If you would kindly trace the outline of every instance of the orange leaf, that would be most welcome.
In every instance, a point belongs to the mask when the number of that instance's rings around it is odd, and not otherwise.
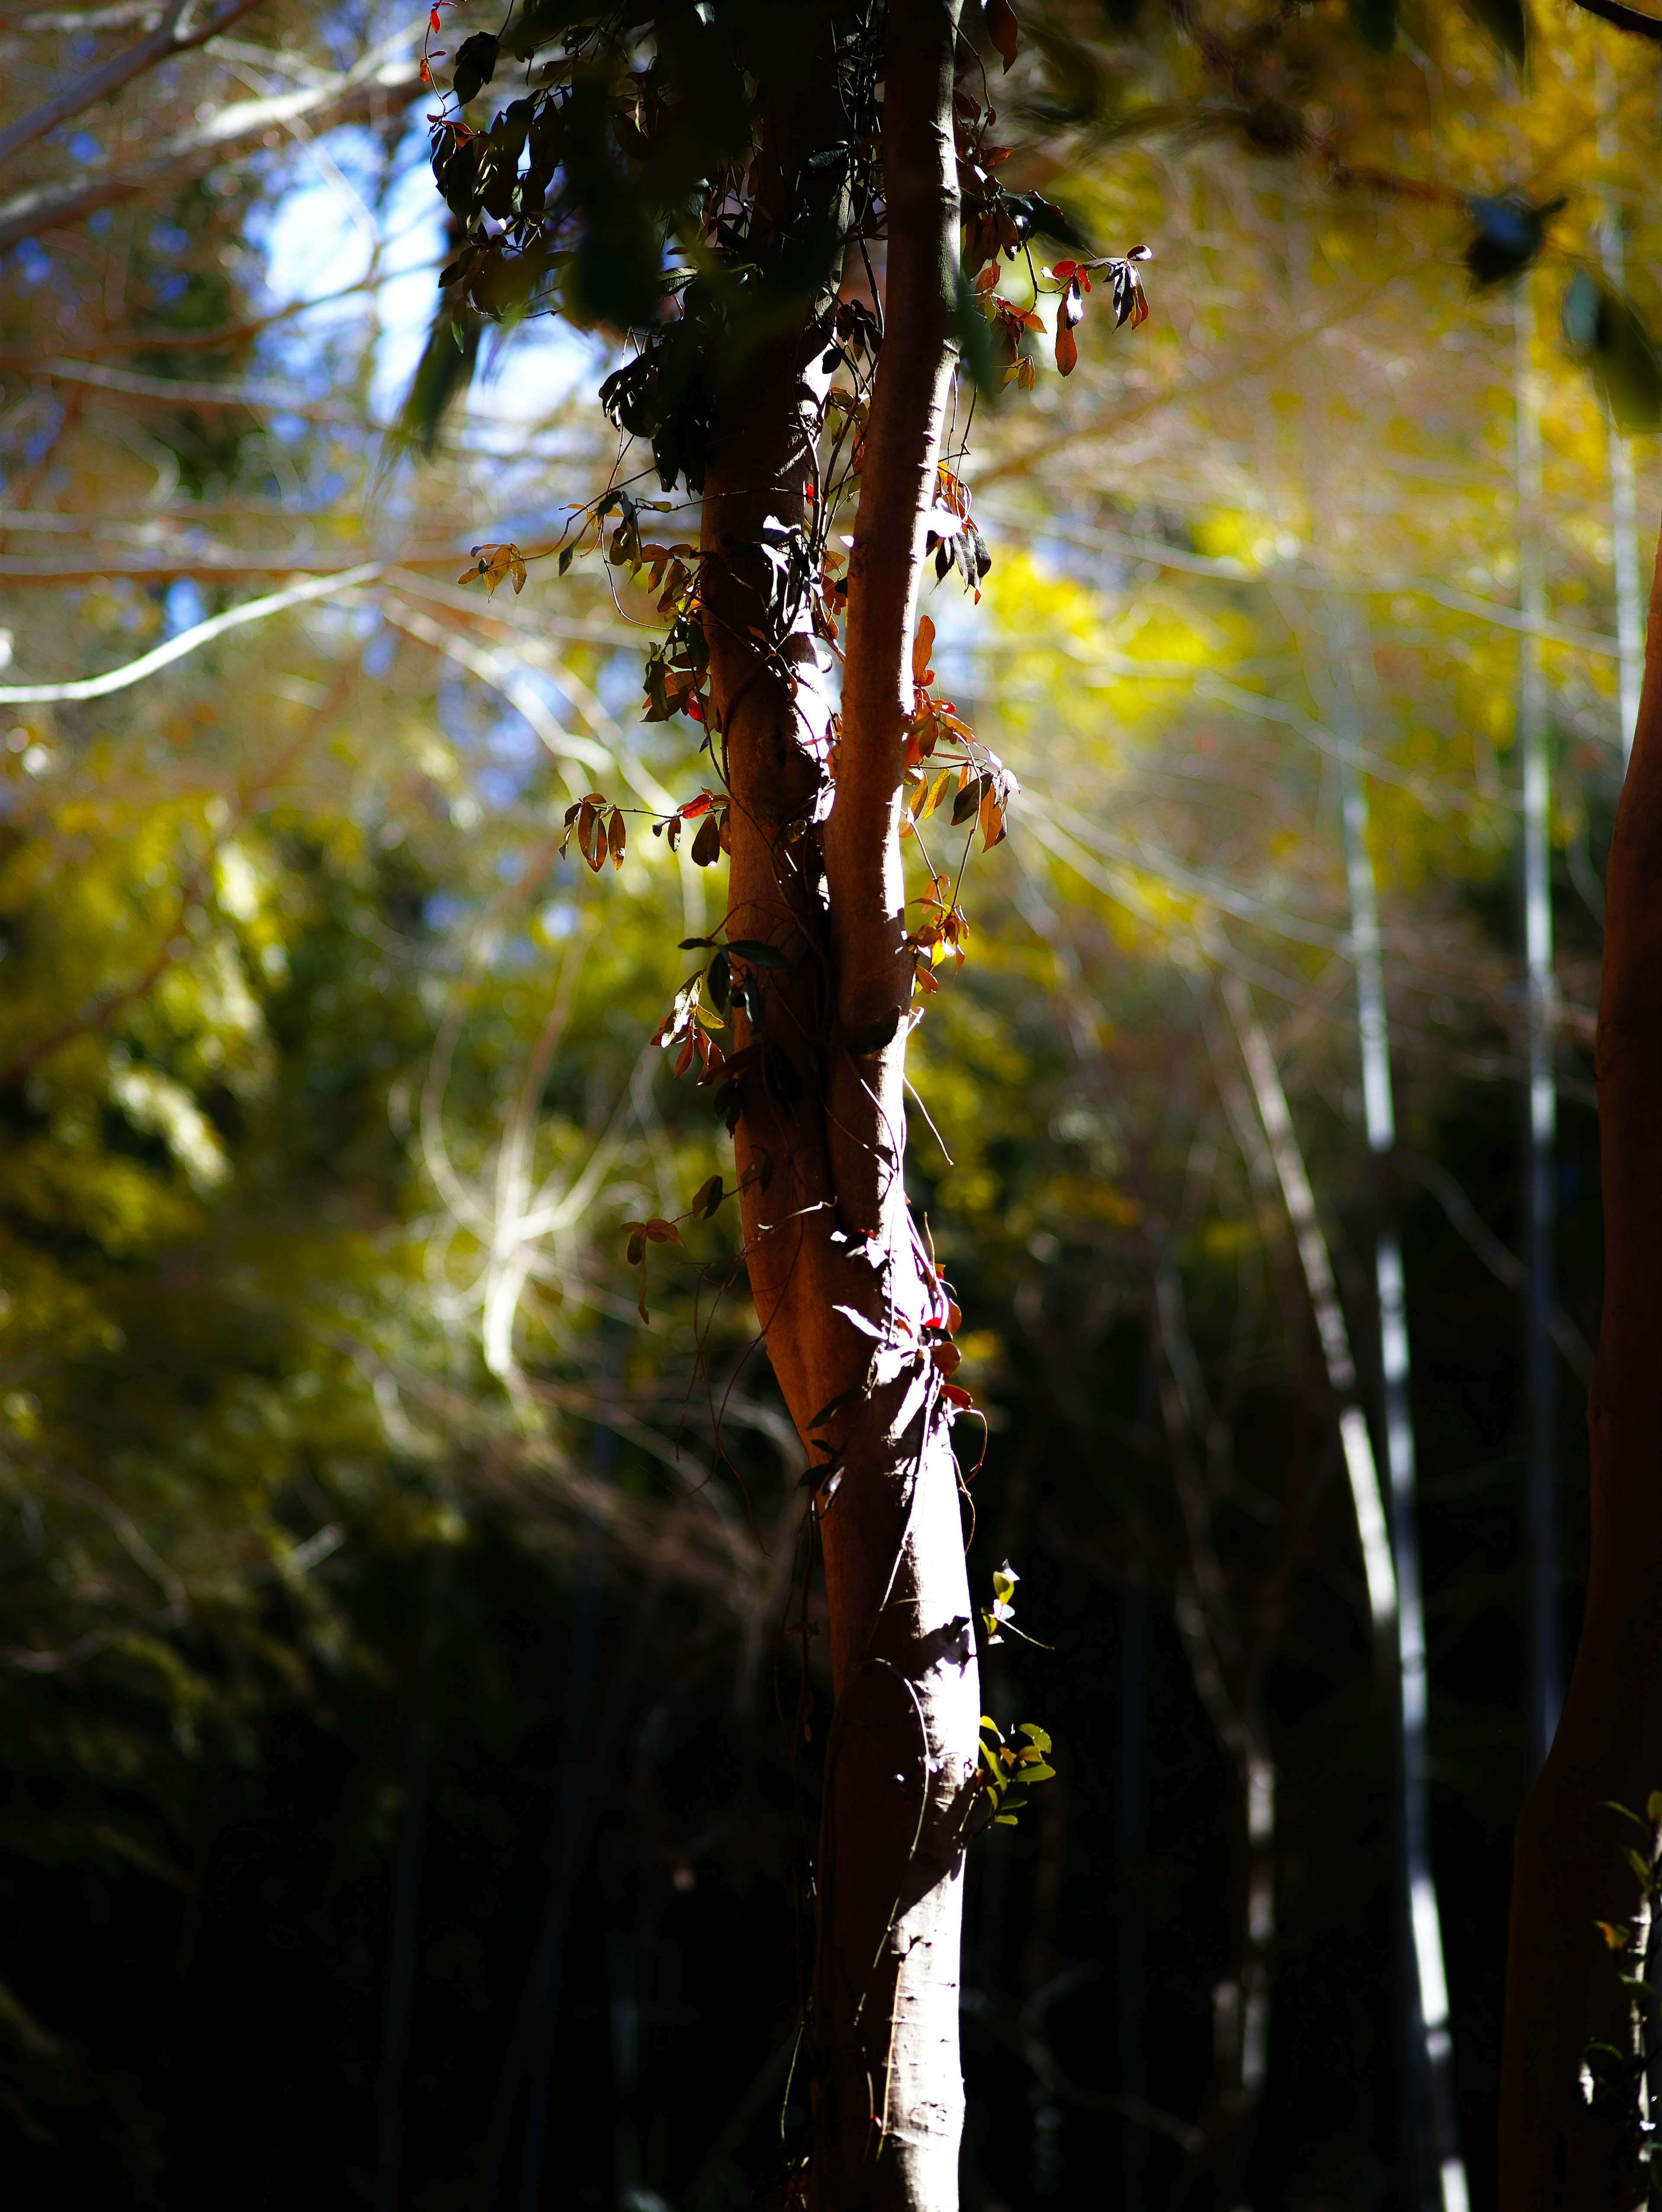
[[[1055,340],[1056,363],[1059,372],[1064,378],[1071,374],[1077,362],[1078,350],[1073,331],[1063,316],[1058,313]]]

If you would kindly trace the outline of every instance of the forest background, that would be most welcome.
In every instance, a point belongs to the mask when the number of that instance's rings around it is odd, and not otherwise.
[[[654,1047],[721,889],[648,822],[702,782],[694,731],[639,718],[654,604],[583,566],[459,582],[470,547],[557,538],[618,460],[592,398],[616,352],[606,337],[528,325],[457,350],[434,299],[446,234],[429,175],[415,25],[403,9],[109,7],[15,14],[0,32],[0,2167],[25,2205],[616,2206],[718,2212],[782,2173],[793,2106],[801,1839],[813,1826],[813,1589],[793,1599],[803,1512],[800,1449],[728,1279],[726,1214],[625,1265],[624,1224],[683,1216],[726,1146],[707,1106]],[[1457,2152],[1475,2205],[1489,2203],[1510,1834],[1577,1617],[1585,1547],[1583,1391],[1598,1332],[1598,1196],[1591,1064],[1604,850],[1637,696],[1639,610],[1659,495],[1659,85],[1652,53],[1554,4],[1520,65],[1518,18],[1408,15],[1383,55],[1377,20],[1320,7],[1255,58],[1245,15],[1075,5],[1022,10],[1023,46],[989,95],[1018,130],[1029,174],[1109,251],[1151,246],[1144,327],[1081,328],[1079,368],[1052,368],[1053,294],[1032,391],[980,404],[974,513],[994,556],[978,605],[950,576],[929,600],[941,686],[1023,787],[1002,843],[967,882],[968,957],[943,963],[913,1054],[910,1179],[966,1317],[959,1379],[986,1413],[971,1587],[1020,1571],[1008,1632],[983,1660],[1001,1725],[1040,1722],[1055,1742],[1053,1780],[971,1852],[965,1990],[968,2206],[1421,2205]],[[1393,1474],[1380,1336],[1382,1228],[1399,1224],[1423,1557],[1430,1855],[1456,2105],[1443,2142],[1426,2078],[1437,1995],[1403,1902],[1401,1640],[1375,1637],[1382,1541],[1341,1416],[1372,1422],[1380,1484]],[[593,790],[642,810],[597,870],[561,849],[566,811]],[[1395,1137],[1383,1141],[1359,1041],[1358,979],[1378,967]],[[63,88],[149,40],[115,96],[24,127]],[[402,397],[423,369],[463,388],[423,451]]]

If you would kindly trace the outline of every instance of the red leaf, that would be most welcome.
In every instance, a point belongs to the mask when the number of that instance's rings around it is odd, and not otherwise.
[[[1055,346],[1056,367],[1061,374],[1065,377],[1070,374],[1077,362],[1077,346],[1073,331],[1065,319],[1059,314],[1056,324]]]
[[[1001,57],[1003,70],[1007,71],[1015,58],[1019,41],[1019,29],[1016,19],[1008,0],[984,0],[983,15],[988,35]]]

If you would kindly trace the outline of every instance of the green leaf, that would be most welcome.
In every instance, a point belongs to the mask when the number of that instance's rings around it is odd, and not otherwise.
[[[1618,429],[1629,434],[1662,427],[1662,360],[1650,332],[1629,300],[1622,292],[1583,268],[1574,275],[1563,302],[1562,322],[1567,343],[1588,367]],[[1662,1806],[1662,1793],[1653,1793],[1653,1801]]]
[[[953,826],[959,826],[976,815],[979,810],[984,779],[978,776],[971,780],[959,792],[954,803],[951,820]]]
[[[1363,43],[1379,54],[1388,54],[1394,46],[1397,31],[1397,0],[1350,0],[1349,16],[1352,27]]]
[[[1598,1801],[1598,1808],[1612,1810],[1636,1825],[1643,1825],[1637,1814],[1617,1801]]]
[[[443,297],[393,431],[388,436],[382,467],[396,458],[399,450],[414,447],[429,461],[434,459],[440,430],[447,411],[467,392],[473,376],[483,326],[480,319],[457,302]]]
[[[856,1386],[840,1393],[825,1405],[807,1425],[811,1431],[825,1425],[848,1404],[861,1398],[864,1394],[863,1386]]]
[[[1566,205],[1562,198],[1539,207],[1521,193],[1511,192],[1495,197],[1471,196],[1465,204],[1475,229],[1464,256],[1476,287],[1480,289],[1518,276],[1537,259],[1544,246],[1546,222]]]
[[[1460,0],[1465,13],[1485,32],[1520,71],[1526,65],[1531,33],[1529,19],[1524,0]]]
[[[724,1193],[721,1176],[718,1173],[711,1176],[701,1186],[692,1199],[690,1210],[695,1217],[711,1218],[721,1204]]]
[[[458,101],[466,106],[493,77],[497,62],[498,40],[494,33],[481,32],[466,39],[458,51],[453,76],[453,88]]]
[[[728,941],[728,951],[755,967],[772,970],[786,970],[790,964],[786,956],[776,947],[764,941],[745,939]]]

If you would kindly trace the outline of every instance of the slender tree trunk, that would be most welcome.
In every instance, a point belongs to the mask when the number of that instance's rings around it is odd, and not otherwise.
[[[1556,1019],[1550,877],[1550,791],[1545,680],[1538,628],[1546,617],[1539,393],[1532,357],[1536,327],[1528,274],[1520,280],[1517,302],[1516,408],[1520,610],[1534,627],[1520,635],[1518,720],[1522,784],[1525,945],[1526,980],[1527,1126],[1525,1175],[1528,1281],[1525,1322],[1525,1360],[1528,1433],[1525,1477],[1525,1745],[1531,1776],[1545,1761],[1563,1697],[1558,1559],[1559,1489],[1556,1462],[1557,1368],[1552,1328],[1555,1303],[1554,1255],[1555,1114],[1555,1033]]]
[[[1621,744],[1624,769],[1630,755],[1637,718],[1643,665],[1641,608],[1635,474],[1631,442],[1619,431],[1607,410],[1605,428],[1608,445],[1618,646],[1618,704]],[[1620,229],[1611,222],[1617,245],[1605,249],[1605,268],[1615,265],[1614,282],[1621,283]]]
[[[1610,485],[1610,506],[1618,655],[1618,702],[1620,739],[1625,769],[1634,739],[1642,678],[1642,618],[1635,476],[1631,441],[1619,431],[1607,407],[1605,426]],[[1616,171],[1621,151],[1612,73],[1603,46],[1596,52],[1596,81],[1600,109],[1598,136],[1598,157],[1610,174]],[[1599,258],[1608,281],[1619,290],[1625,288],[1625,238],[1622,209],[1613,192],[1606,191],[1599,235]]]
[[[825,1566],[834,1692],[817,1882],[818,1956],[807,2049],[813,2075],[813,2195],[828,2212],[893,2206],[953,2212],[962,2108],[957,2039],[963,1832],[974,1783],[979,1706],[956,1471],[928,1333],[946,1322],[947,1301],[905,1206],[904,1053],[912,983],[898,836],[911,641],[951,362],[959,216],[950,101],[957,0],[892,0],[883,129],[888,234],[886,330],[868,423],[838,726],[803,605],[778,617],[763,532],[801,528],[822,386],[823,325],[800,323],[729,392],[714,429],[703,518],[706,624],[732,799],[729,936],[771,940],[794,966],[767,975],[761,1029],[742,1020],[738,1164],[760,1170],[743,1200],[748,1270],[768,1349],[794,1420],[822,1467],[815,1497]],[[802,116],[781,119],[774,155],[788,199],[813,149],[848,132],[810,86]],[[827,757],[836,744],[836,794],[821,834],[801,826],[823,813]]]
[[[1214,1988],[1214,2090],[1202,2142],[1182,2191],[1183,2202],[1235,2204],[1245,2193],[1252,2125],[1266,2075],[1274,1955],[1276,1859],[1275,1770],[1263,1705],[1262,1684],[1272,1604],[1260,1589],[1251,1631],[1245,1628],[1216,1547],[1210,1484],[1197,1462],[1196,1446],[1203,1433],[1210,1447],[1221,1431],[1208,1407],[1187,1323],[1179,1267],[1169,1243],[1156,1261],[1152,1353],[1166,1437],[1168,1464],[1183,1526],[1184,1561],[1175,1596],[1174,1617],[1196,1692],[1233,1774],[1240,1827],[1239,1886],[1232,1898],[1232,1954],[1226,1971]]]
[[[1142,1921],[1147,1910],[1135,1886],[1145,1850],[1149,1600],[1146,1590],[1127,1583],[1120,1598],[1118,1775],[1117,1810],[1119,1897],[1116,1962],[1118,2078],[1122,2095],[1129,2100],[1143,2097],[1147,2085]],[[1147,2130],[1129,2119],[1121,2124],[1120,2202],[1128,2212],[1140,2212],[1146,2200],[1148,2161]]]
[[[1377,884],[1368,841],[1368,804],[1362,768],[1363,690],[1372,670],[1348,609],[1329,602],[1324,651],[1306,649],[1313,690],[1341,742],[1342,818],[1357,985],[1358,1024],[1366,1131],[1375,1179],[1375,1278],[1391,1545],[1397,1587],[1395,1674],[1397,1691],[1399,1843],[1404,1927],[1413,1974],[1406,1994],[1412,2057],[1410,2084],[1421,2200],[1447,2212],[1464,2212],[1470,2198],[1459,2148],[1441,1922],[1431,1856],[1426,1767],[1428,1686],[1416,1497],[1416,1455],[1410,1395],[1409,1345],[1400,1231],[1396,1215],[1394,1091]]]
[[[405,2145],[407,2081],[414,2011],[420,1909],[435,1729],[432,1706],[453,1565],[448,1548],[435,1548],[429,1560],[423,1623],[411,1680],[405,1806],[396,1860],[375,2189],[375,2212],[399,2212]]]
[[[1336,1401],[1369,1590],[1376,1650],[1394,1685],[1404,1936],[1412,1978],[1408,1992],[1415,2192],[1425,2202],[1427,2177],[1418,2173],[1425,2117],[1435,2145],[1434,2201],[1446,2212],[1464,2212],[1468,2197],[1454,2116],[1447,1999],[1438,1901],[1430,1862],[1423,1765],[1426,1686],[1417,1533],[1412,1518],[1414,1460],[1407,1402],[1408,1354],[1399,1247],[1393,1235],[1380,1237],[1378,1272],[1392,1510],[1390,1538],[1386,1536],[1371,1437],[1355,1396],[1355,1376],[1348,1336],[1302,1159],[1270,1048],[1244,984],[1225,974],[1221,987],[1251,1082],[1299,1249]],[[1346,765],[1347,858],[1352,890],[1370,1139],[1394,1142],[1378,924],[1372,870],[1367,857],[1365,803],[1354,757]]]
[[[1267,1036],[1257,1018],[1246,986],[1227,971],[1221,971],[1221,988],[1248,1074],[1294,1237],[1335,1400],[1358,1531],[1376,1648],[1382,1650],[1394,1633],[1397,1604],[1396,1580],[1373,1445],[1365,1415],[1356,1402],[1356,1373],[1326,1243],[1318,1219],[1306,1171]]]
[[[1549,1758],[1524,1807],[1516,1838],[1501,2107],[1501,2212],[1626,2212],[1647,2201],[1631,2128],[1610,2106],[1586,2104],[1578,2081],[1585,2045],[1595,2037],[1621,2047],[1626,2039],[1627,1996],[1593,1922],[1631,1919],[1635,1890],[1610,1801],[1639,1808],[1662,1783],[1662,1697],[1657,1693],[1657,1636],[1662,1613],[1662,591],[1653,586],[1644,686],[1633,754],[1613,832],[1597,1049],[1605,1256],[1603,1326],[1588,1413],[1592,1468],[1592,1553],[1584,1622],[1564,1711]]]
[[[1415,2102],[1428,2107],[1430,2141],[1435,2185],[1426,2193],[1446,2212],[1465,2212],[1469,2195],[1458,2142],[1440,1916],[1431,1859],[1426,1761],[1428,1690],[1416,1500],[1416,1458],[1409,1395],[1409,1355],[1402,1253],[1391,1188],[1396,1133],[1375,883],[1367,842],[1367,802],[1354,736],[1342,763],[1347,863],[1350,879],[1368,1139],[1381,1188],[1375,1256],[1392,1548],[1397,1591],[1396,1668],[1400,1763],[1402,1861],[1407,1925],[1414,1974],[1410,2001],[1415,2046]]]

